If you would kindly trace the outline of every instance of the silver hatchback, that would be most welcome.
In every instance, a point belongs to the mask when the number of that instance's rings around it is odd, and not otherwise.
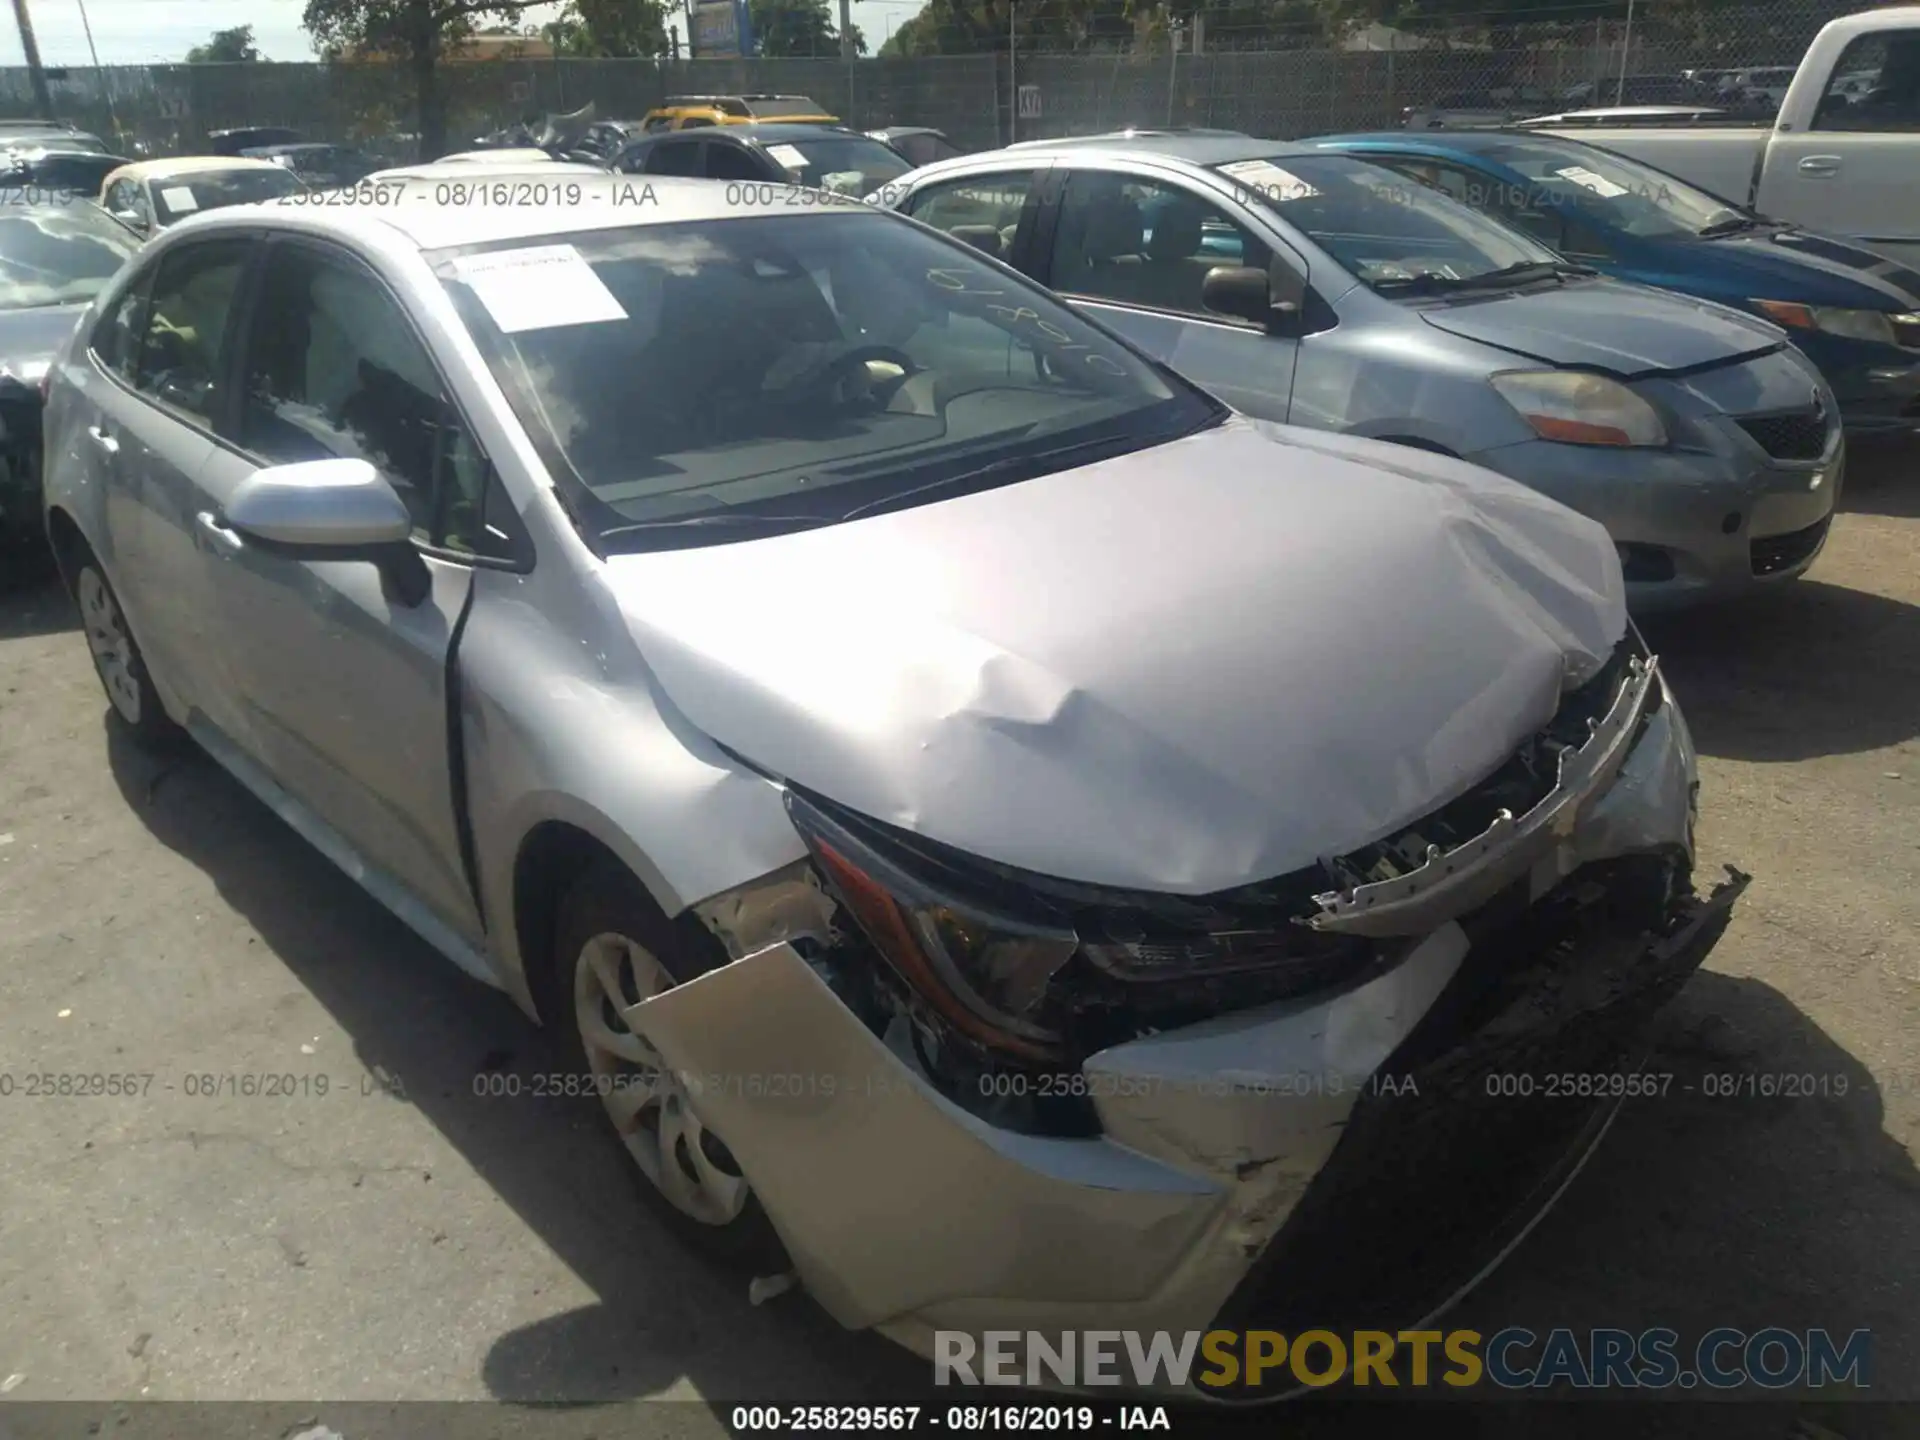
[[[1818,370],[1772,323],[1708,302],[1597,277],[1520,232],[1401,175],[1353,157],[1244,137],[1126,136],[1018,147],[929,165],[871,197],[978,245],[1034,277],[1247,415],[1382,439],[1465,458],[1518,480],[1605,524],[1617,542],[1634,610],[1645,611],[1746,594],[1803,574],[1823,547],[1845,464],[1839,409]]]
[[[542,173],[551,204],[481,209],[440,202],[446,181],[403,180],[388,206],[237,208],[170,228],[108,289],[56,365],[48,409],[47,522],[114,711],[146,741],[192,739],[443,953],[553,1028],[564,1089],[604,1113],[670,1224],[764,1273],[791,1269],[834,1317],[930,1352],[935,1331],[1105,1326],[1186,1331],[1281,1300],[1327,1325],[1356,1310],[1416,1317],[1479,1273],[1540,1211],[1628,1095],[1644,1020],[1718,940],[1743,878],[1697,897],[1692,880],[1695,762],[1684,719],[1626,614],[1619,563],[1601,526],[1462,461],[1240,418],[1010,271],[930,229],[846,200],[768,212],[720,184]],[[1475,1077],[1526,1070],[1616,1077],[1563,1102],[1516,1100]]]

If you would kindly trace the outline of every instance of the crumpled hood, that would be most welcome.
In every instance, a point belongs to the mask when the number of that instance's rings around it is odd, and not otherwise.
[[[1785,336],[1769,322],[1708,302],[1669,292],[1613,281],[1596,281],[1460,301],[1422,311],[1426,323],[1447,332],[1552,365],[1596,369],[1624,378],[1730,362],[1783,345]]]
[[[1564,685],[1594,673],[1626,630],[1616,551],[1601,526],[1487,471],[1422,451],[1234,418],[1221,428],[1071,471],[835,526],[753,541],[611,558],[606,578],[665,694],[692,724],[754,763],[855,810],[1006,865],[1095,884],[1199,895],[1283,873],[1381,837],[1481,780],[1554,712]]]

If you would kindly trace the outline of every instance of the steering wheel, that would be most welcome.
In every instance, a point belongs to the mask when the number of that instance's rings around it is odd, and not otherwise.
[[[906,381],[919,372],[920,368],[907,354],[895,347],[882,344],[870,344],[857,347],[840,355],[802,376],[784,388],[793,393],[817,395],[822,403],[835,402],[846,379],[872,361],[890,364],[900,368],[900,375],[878,382],[870,382],[865,397],[877,403],[875,408],[884,408]]]

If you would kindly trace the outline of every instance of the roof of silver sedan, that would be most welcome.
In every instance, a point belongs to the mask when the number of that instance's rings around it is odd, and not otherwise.
[[[522,167],[458,165],[405,172],[380,184],[387,193],[377,204],[332,206],[300,200],[282,207],[278,202],[226,207],[185,222],[200,227],[257,223],[262,211],[280,211],[288,217],[347,234],[398,233],[423,251],[589,230],[707,220],[740,219],[777,212],[781,216],[865,211],[870,208],[853,199],[820,196],[832,202],[768,210],[740,197],[740,187],[713,180],[615,174],[550,163]]]
[[[1042,154],[1051,149],[1069,149],[1080,155],[1088,150],[1111,150],[1123,153],[1159,155],[1209,167],[1241,160],[1289,155],[1326,155],[1312,146],[1283,141],[1266,140],[1233,132],[1178,132],[1141,130],[1117,132],[1113,134],[1023,142],[1010,148],[1024,156]]]

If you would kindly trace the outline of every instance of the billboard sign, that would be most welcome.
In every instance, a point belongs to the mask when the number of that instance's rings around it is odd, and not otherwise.
[[[711,0],[711,3],[697,3],[692,8],[692,51],[694,58],[720,58],[748,56],[752,54],[752,35],[746,0]]]

